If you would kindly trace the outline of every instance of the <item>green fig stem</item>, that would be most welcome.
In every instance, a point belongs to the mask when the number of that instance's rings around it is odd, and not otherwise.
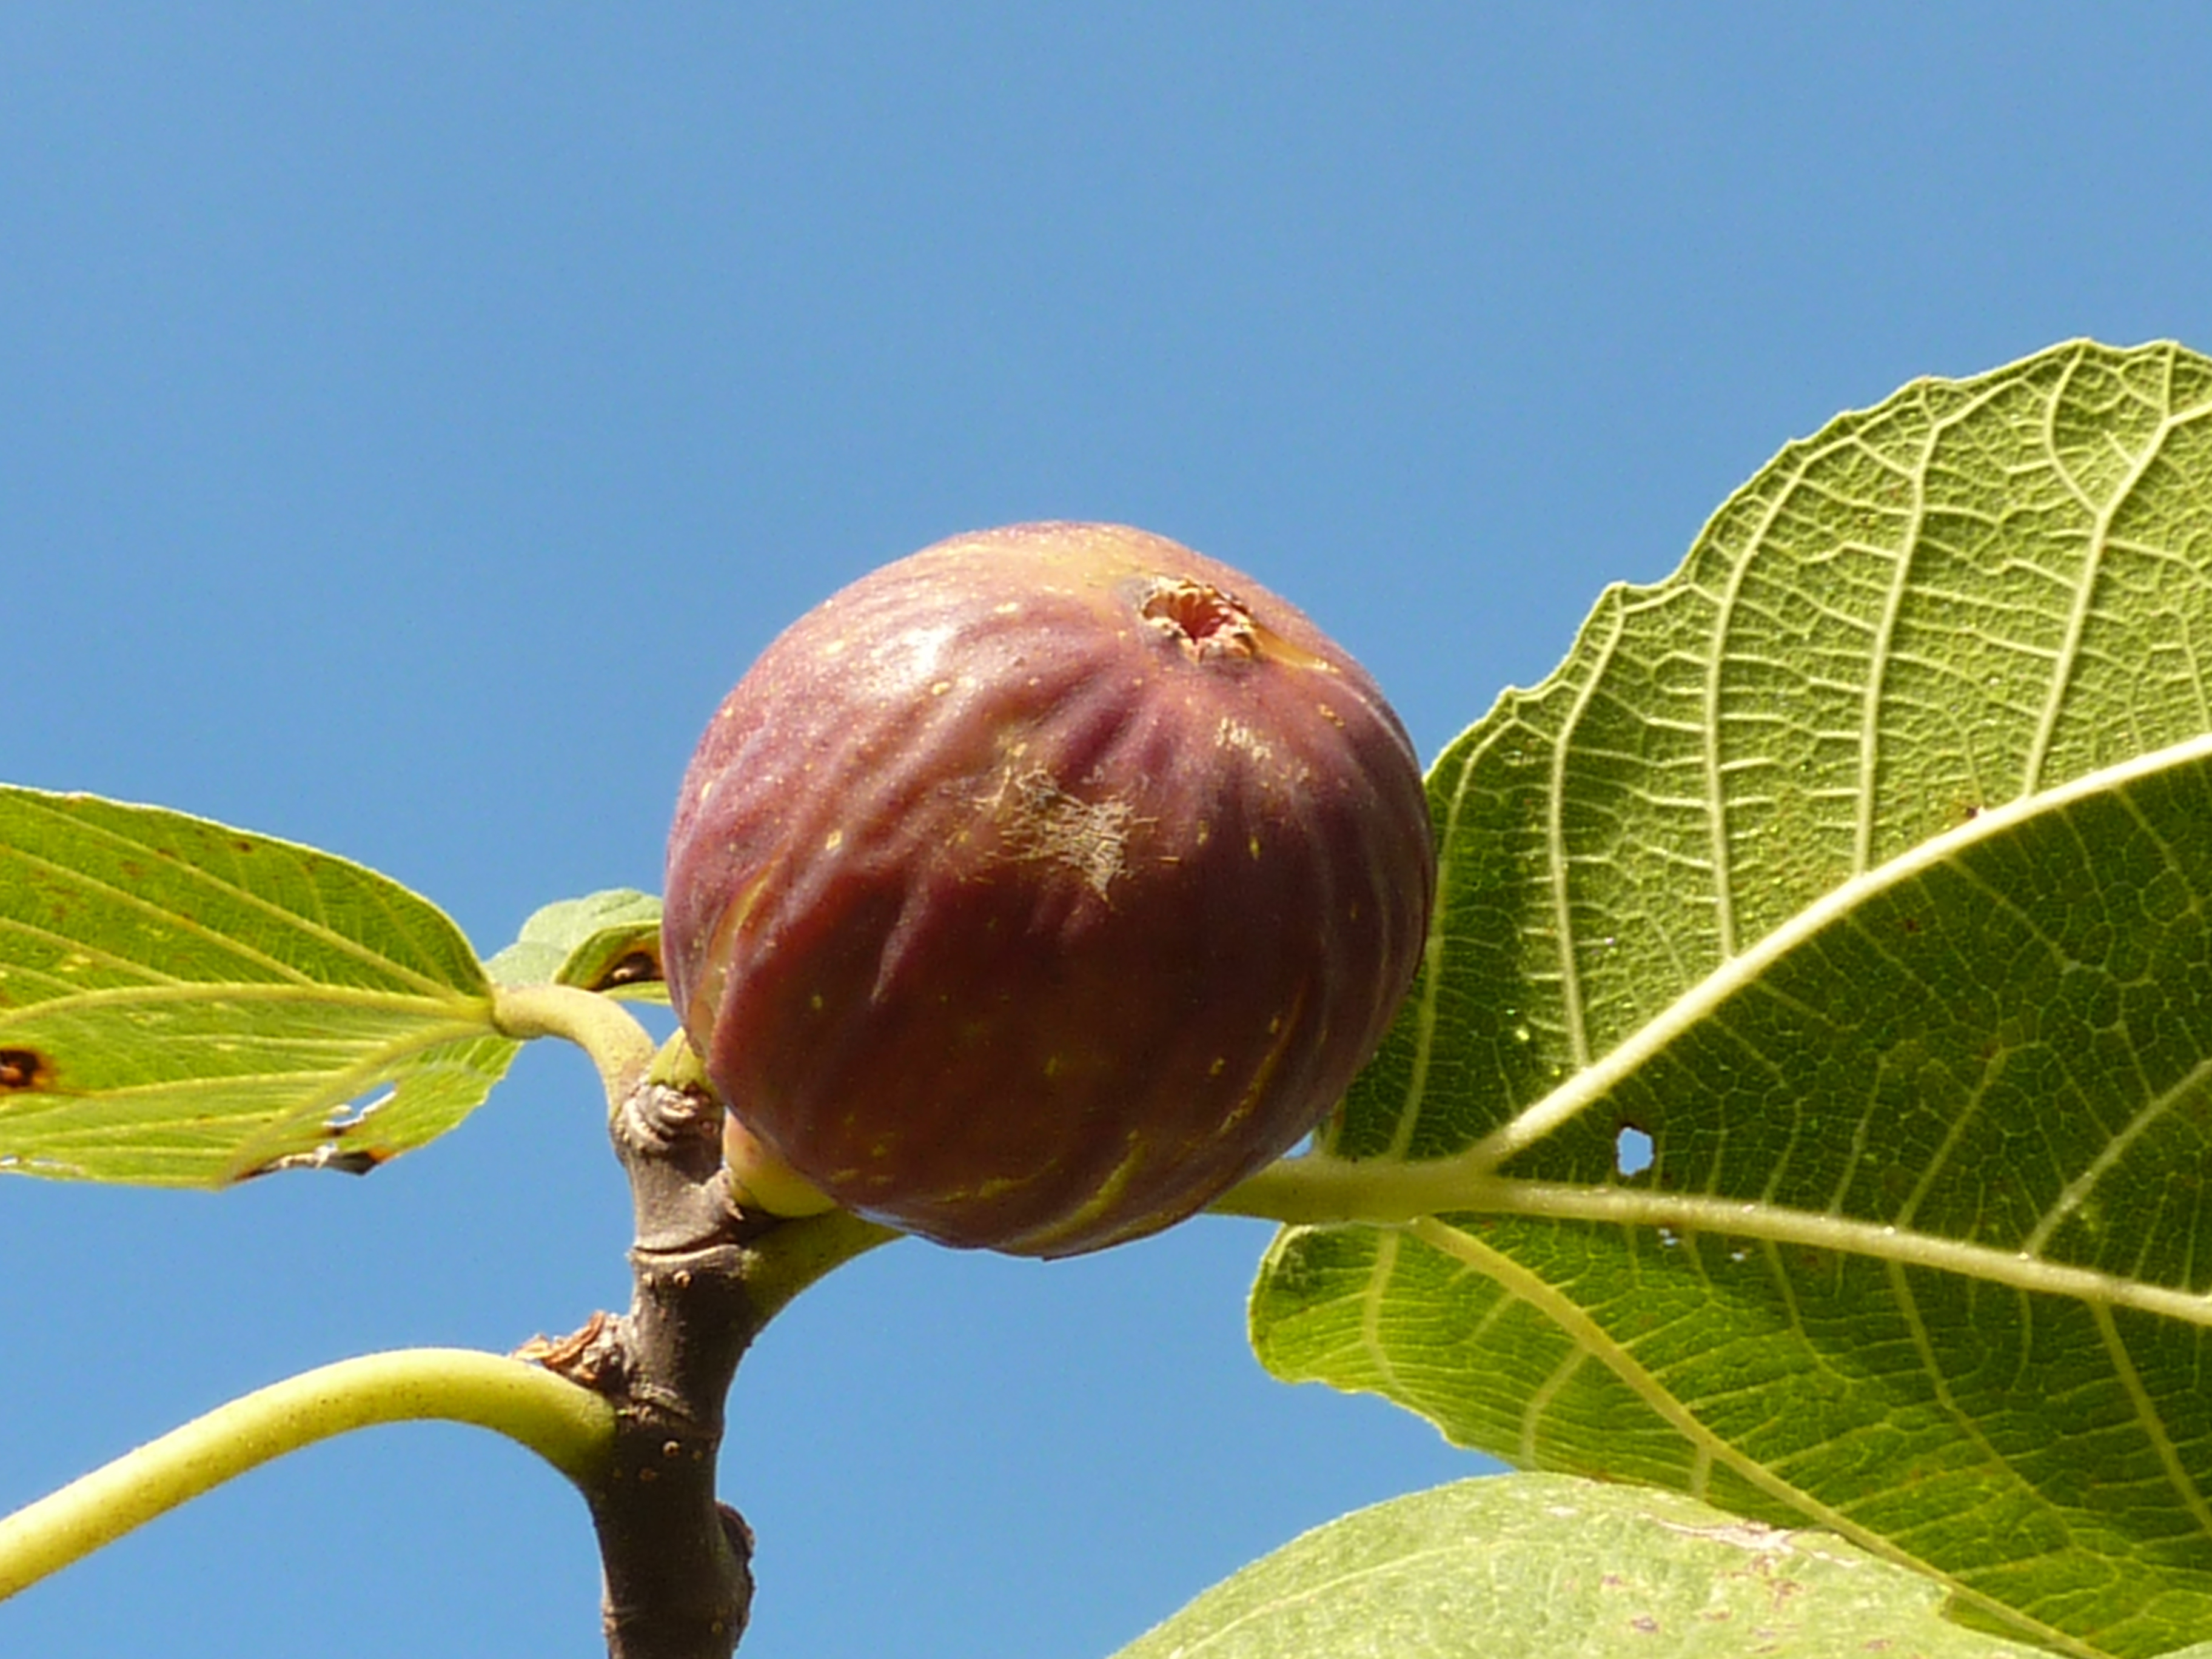
[[[1286,1225],[1339,1224],[1362,1221],[1399,1223],[1411,1218],[1403,1204],[1387,1203],[1392,1178],[1405,1166],[1396,1162],[1354,1163],[1317,1152],[1283,1158],[1249,1176],[1208,1204],[1207,1213],[1273,1221]]]
[[[616,1439],[617,1411],[600,1395],[539,1366],[491,1353],[460,1349],[423,1348],[373,1354],[312,1370],[228,1402],[0,1520],[0,1599],[5,1599],[157,1516],[254,1468],[316,1442],[374,1424],[430,1419],[467,1423],[501,1433],[534,1451],[586,1492],[604,1482]]]
[[[609,996],[574,987],[546,984],[521,987],[494,987],[494,1024],[505,1036],[524,1041],[549,1036],[566,1038],[585,1049],[598,1070],[611,1113],[646,1077],[658,1045],[638,1020]]]

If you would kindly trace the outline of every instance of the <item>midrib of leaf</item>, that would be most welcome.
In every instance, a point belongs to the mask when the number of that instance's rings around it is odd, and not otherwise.
[[[1512,1258],[1491,1249],[1467,1232],[1431,1218],[1408,1223],[1408,1233],[1498,1283],[1508,1293],[1544,1314],[1571,1338],[1576,1352],[1605,1366],[1698,1450],[1706,1462],[1723,1464],[1760,1491],[1817,1524],[1875,1553],[1929,1574],[1954,1593],[2069,1654],[2099,1659],[2096,1650],[1992,1599],[1914,1558],[1886,1538],[1735,1448],[1701,1422],[1581,1307]],[[1523,1443],[1532,1447],[1537,1428],[1533,1421],[1523,1429]],[[1539,1411],[1547,1397],[1540,1394],[1531,1398],[1529,1410]],[[1700,1486],[1689,1492],[1701,1500],[1706,1493]]]

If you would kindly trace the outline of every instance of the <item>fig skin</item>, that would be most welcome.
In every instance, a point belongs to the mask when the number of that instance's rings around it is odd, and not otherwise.
[[[884,568],[834,595],[777,638],[723,703],[690,765],[669,844],[663,950],[674,1004],[719,1095],[750,1133],[839,1205],[947,1244],[1050,1257],[1079,1254],[1146,1235],[1182,1219],[1296,1145],[1327,1115],[1379,1042],[1410,983],[1424,945],[1436,877],[1429,814],[1417,759],[1401,725],[1367,674],[1300,612],[1241,574],[1167,539],[1121,526],[1046,522],[957,537]]]

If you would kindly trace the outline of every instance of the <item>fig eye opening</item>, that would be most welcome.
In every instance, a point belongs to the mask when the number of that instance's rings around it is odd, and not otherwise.
[[[1139,605],[1140,614],[1195,659],[1213,654],[1248,658],[1256,654],[1259,640],[1251,616],[1230,596],[1208,585],[1186,580],[1161,579]]]

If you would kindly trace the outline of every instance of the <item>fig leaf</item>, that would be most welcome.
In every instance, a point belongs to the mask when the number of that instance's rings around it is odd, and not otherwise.
[[[384,876],[330,854],[164,810],[0,785],[0,1172],[164,1186],[216,1187],[275,1169],[322,1166],[361,1173],[454,1127],[486,1097],[520,1046],[493,1029],[489,983],[462,932],[434,906]]]
[[[1452,1439],[1522,1466],[1662,1484],[1779,1525],[1819,1524],[1934,1576],[1964,1604],[2065,1653],[2151,1656],[2212,1631],[2212,362],[2167,343],[2124,350],[2076,341],[1967,381],[1923,380],[1790,447],[1719,510],[1668,581],[1608,589],[1558,673],[1532,691],[1508,690],[1431,773],[1443,877],[1423,976],[1316,1159],[1278,1177],[1285,1192],[1358,1191],[1335,1212],[1401,1224],[1293,1227],[1270,1251],[1252,1303],[1255,1346],[1278,1376],[1380,1393],[1431,1419]]]
[[[1677,1495],[1541,1474],[1470,1480],[1364,1509],[1304,1534],[1229,1578],[1121,1653],[1116,1659],[1281,1659],[1343,1653],[1387,1653],[1394,1659],[1516,1659],[1664,1654],[1670,1659],[1859,1659],[1878,1653],[1936,1659],[2021,1659],[2046,1651],[1969,1632],[1944,1620],[1942,1587],[1824,1532],[1765,1528]]]

